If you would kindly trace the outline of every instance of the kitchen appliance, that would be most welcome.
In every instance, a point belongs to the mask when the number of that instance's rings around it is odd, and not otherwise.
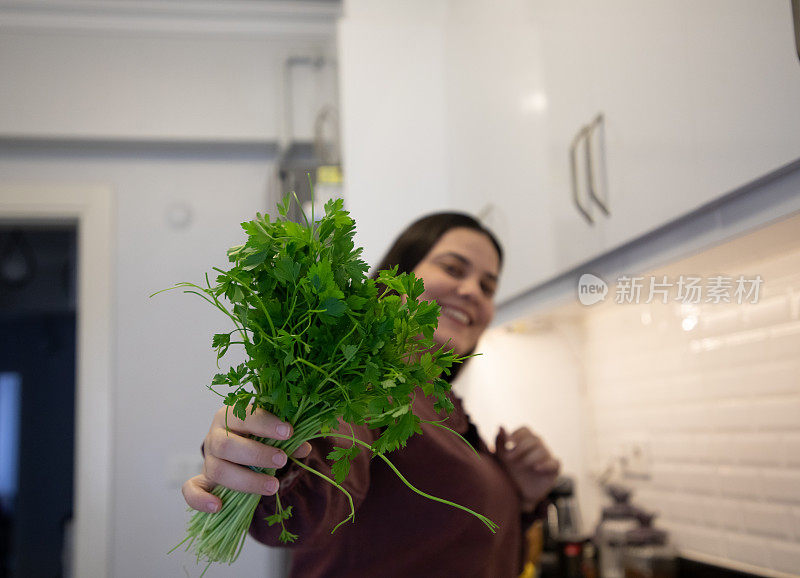
[[[630,503],[631,492],[627,487],[617,484],[610,484],[605,487],[606,492],[612,500],[612,504],[603,508],[601,518],[595,533],[595,542],[598,547],[600,575],[604,578],[624,578],[624,570],[622,558],[626,542],[626,536],[629,531],[634,530],[640,526],[639,519],[640,510]]]
[[[668,535],[666,531],[655,528],[652,524],[655,514],[643,511],[638,511],[637,516],[640,526],[627,532],[625,538],[625,544],[622,562],[625,578],[677,578],[677,553],[673,547],[668,541]]]
[[[574,479],[567,476],[560,476],[547,497],[547,518],[544,527],[544,549],[541,556],[538,577],[543,578],[590,578],[594,576],[593,565],[594,551],[588,535],[583,532],[578,505],[576,500]]]

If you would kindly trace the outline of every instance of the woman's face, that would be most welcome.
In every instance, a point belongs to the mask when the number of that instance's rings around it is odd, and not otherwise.
[[[472,351],[481,335],[494,317],[494,296],[497,285],[500,266],[498,253],[491,241],[485,234],[472,229],[460,227],[451,229],[444,234],[414,269],[414,273],[424,281],[425,290],[420,300],[436,301],[441,307],[438,327],[434,335],[435,342],[443,346],[449,339],[456,353],[463,355]]]

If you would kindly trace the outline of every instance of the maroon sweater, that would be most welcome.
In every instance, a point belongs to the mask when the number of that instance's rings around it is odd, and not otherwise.
[[[456,409],[444,424],[468,438],[480,453],[479,458],[458,437],[443,429],[423,424],[423,436],[413,435],[406,447],[387,456],[407,479],[422,491],[466,506],[488,517],[500,526],[495,535],[476,518],[466,512],[419,496],[406,487],[379,458],[370,459],[367,451],[362,451],[352,465],[344,486],[352,495],[356,510],[354,523],[344,524],[331,534],[332,528],[348,515],[349,507],[345,496],[329,483],[293,465],[282,477],[280,495],[283,506],[293,506],[293,516],[286,522],[287,528],[301,537],[292,545],[293,555],[290,576],[294,578],[320,578],[373,576],[406,578],[410,577],[511,578],[519,575],[522,543],[522,520],[519,496],[505,470],[479,437],[464,411],[459,399],[452,396]],[[256,540],[271,546],[278,546],[279,525],[269,527],[263,519],[275,511],[275,497],[264,497],[256,510],[249,532]],[[351,442],[337,438],[330,440],[316,440],[312,453],[304,460],[306,464],[329,476],[331,467],[324,458],[336,444],[348,447]],[[432,421],[442,419],[433,409],[433,400],[419,393],[413,410],[420,418]],[[365,427],[354,427],[355,433],[363,441],[372,442],[377,434]]]

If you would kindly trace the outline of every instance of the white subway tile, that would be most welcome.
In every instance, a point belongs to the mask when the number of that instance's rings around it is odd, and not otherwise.
[[[702,494],[706,495],[715,494],[719,491],[719,475],[716,466],[694,465],[682,468],[680,474],[682,479],[680,484],[684,491],[691,494]]]
[[[670,519],[671,521],[700,526],[701,525],[707,525],[707,521],[709,514],[701,498],[683,493],[673,494],[658,505],[663,506],[664,517]]]
[[[670,522],[682,522],[693,521],[690,517],[687,521],[686,514],[685,503],[673,493],[664,493],[662,497],[658,500],[657,505],[653,504],[649,504],[650,509],[658,512],[659,516],[665,523]]]
[[[651,483],[654,488],[662,490],[674,490],[681,487],[682,476],[678,467],[672,465],[655,464],[652,470],[652,474]]]
[[[598,424],[598,454],[610,455],[633,436],[648,435],[652,460],[652,480],[648,481],[629,480],[635,489],[634,502],[662,514],[655,523],[670,530],[680,548],[757,566],[800,575],[800,355],[800,275],[796,275],[795,292],[787,297],[792,280],[788,272],[798,268],[776,267],[776,281],[761,293],[760,304],[706,307],[701,309],[699,326],[692,332],[683,332],[673,307],[611,308],[588,318],[586,325],[587,397]],[[642,325],[642,311],[648,311],[653,323]]]
[[[749,502],[742,505],[745,532],[768,536],[782,538],[792,538],[792,523],[791,510],[783,506],[761,503]]]
[[[753,395],[785,394],[800,393],[800,363],[796,360],[773,362],[761,364],[755,364],[749,368],[750,372],[747,376],[747,385]]]
[[[728,398],[747,397],[753,395],[754,388],[752,382],[748,380],[746,371],[749,369],[749,366],[745,368],[739,368],[733,369],[727,368],[720,370],[709,371],[701,375],[701,388],[706,399],[723,400]]]
[[[727,431],[736,432],[747,430],[754,429],[756,425],[753,418],[752,403],[741,400],[735,401],[724,401],[713,405],[713,412],[707,417],[718,431]]]
[[[752,405],[752,415],[753,419],[759,428],[763,430],[796,430],[800,429],[800,396],[793,395],[791,396],[783,396],[755,401]]]
[[[744,331],[725,336],[724,340],[728,356],[728,362],[731,366],[740,367],[763,361],[768,358],[773,349],[772,341],[769,337],[768,331],[764,329],[750,330]]]
[[[793,537],[796,542],[800,543],[800,506],[791,508]]]
[[[783,438],[784,450],[787,463],[791,466],[800,466],[800,433],[793,433],[784,434]]]
[[[676,391],[678,388],[675,378],[665,378],[661,377],[647,380],[642,382],[640,388],[643,393],[642,401],[650,405],[658,405],[666,403],[674,403],[678,398]]]
[[[769,359],[775,361],[789,361],[796,360],[798,351],[800,351],[800,330],[796,327],[799,322],[793,322],[793,326],[785,325],[774,329],[769,340]]]
[[[744,525],[744,521],[742,511],[742,505],[740,501],[731,499],[719,498],[710,500],[711,508],[716,517],[717,523],[724,529],[736,531],[741,531]]]
[[[767,541],[757,537],[747,535],[733,534],[728,534],[726,539],[728,557],[736,561],[755,566],[763,567],[767,567],[768,563],[767,552]]]
[[[731,450],[739,463],[743,465],[781,465],[784,460],[784,452],[779,434],[754,432],[742,434],[732,434],[730,438]]]
[[[695,370],[703,372],[712,370],[719,367],[728,367],[731,363],[730,348],[726,346],[724,340],[720,338],[713,338],[711,339],[703,340],[703,348],[697,352],[694,358]]]
[[[700,528],[691,525],[681,524],[670,524],[670,533],[674,544],[681,550],[689,550],[713,556],[721,556],[724,551],[724,535],[719,531],[714,529]]]
[[[664,401],[668,401],[677,398],[689,403],[696,402],[701,402],[717,398],[716,393],[713,388],[709,388],[704,374],[696,373],[678,376],[674,377],[668,386],[672,396],[667,395]]]
[[[749,498],[753,499],[759,497],[760,493],[760,482],[757,468],[747,467],[738,467],[720,466],[718,471],[720,490],[723,495],[727,497],[742,498]]]
[[[677,460],[681,454],[679,450],[681,442],[681,436],[674,434],[667,434],[662,434],[654,435],[651,439],[650,445],[652,457],[655,462],[673,462]]]
[[[715,462],[721,465],[731,465],[737,462],[736,456],[732,450],[732,445],[730,439],[733,433],[716,433],[709,435],[708,441],[710,454],[715,458]]]
[[[698,317],[698,324],[700,332],[705,336],[718,335],[727,334],[739,330],[743,325],[743,319],[741,307],[720,305],[714,308],[709,307],[703,308]]]
[[[693,433],[677,434],[674,440],[675,444],[673,449],[675,453],[673,458],[677,461],[692,463],[707,464],[710,462],[709,457],[708,440],[710,434],[691,432]]]
[[[692,403],[688,402],[674,407],[672,414],[672,430],[680,432],[707,432],[711,430],[713,426],[709,419],[713,407],[713,403]]]
[[[658,406],[660,407],[641,408],[640,411],[643,418],[647,420],[651,432],[669,432],[675,430],[674,421],[675,406]]]
[[[744,320],[744,325],[748,327],[764,327],[784,323],[791,320],[788,295],[784,293],[763,300],[755,304],[748,304],[742,308]]]
[[[691,442],[691,454],[698,463],[706,465],[714,465],[718,463],[717,454],[715,454],[712,448],[711,439],[714,434],[701,433],[694,436]]]
[[[796,575],[800,569],[800,544],[774,541],[769,543],[769,553],[772,564],[771,565],[774,570],[785,572]]]
[[[698,495],[687,498],[687,502],[693,507],[694,513],[694,520],[697,525],[716,529],[719,525],[717,514],[713,507],[711,496],[707,495]]]
[[[800,471],[796,470],[764,469],[761,473],[762,478],[761,481],[763,495],[766,500],[781,502],[793,502],[800,503]]]

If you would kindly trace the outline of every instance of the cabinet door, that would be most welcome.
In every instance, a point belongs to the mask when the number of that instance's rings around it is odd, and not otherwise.
[[[505,251],[504,270],[497,298],[501,302],[556,274],[552,252],[544,175],[546,164],[543,160],[545,111],[542,91],[541,60],[535,27],[535,17],[527,0],[504,0],[496,2],[481,0],[457,0],[448,5],[445,52],[446,133],[448,172],[448,189],[455,208],[481,214],[503,243]]]
[[[564,272],[603,252],[605,227],[603,213],[589,201],[586,184],[585,141],[575,141],[583,127],[593,119],[599,111],[596,90],[595,54],[597,31],[594,25],[595,2],[591,0],[558,1],[548,0],[534,0],[532,4],[535,17],[543,62],[543,79],[546,102],[546,116],[544,126],[545,155],[544,176],[548,202],[547,209],[550,226],[550,249],[556,273]],[[577,146],[575,162],[576,182],[573,182],[572,158],[570,152],[573,146]],[[583,210],[577,207],[575,201],[576,195]]]
[[[599,177],[608,199],[610,215],[606,222],[604,249],[609,250],[650,231],[695,207],[698,196],[696,146],[691,101],[688,86],[688,59],[686,36],[686,2],[682,0],[605,0],[594,4],[591,18],[594,29],[593,78],[596,106],[604,116],[603,133],[594,145],[601,159]]]
[[[704,199],[710,199],[731,191],[800,158],[800,62],[795,45],[791,2],[787,0],[705,0],[691,4],[688,11],[687,26],[689,52],[688,67],[698,143],[698,178]]]

